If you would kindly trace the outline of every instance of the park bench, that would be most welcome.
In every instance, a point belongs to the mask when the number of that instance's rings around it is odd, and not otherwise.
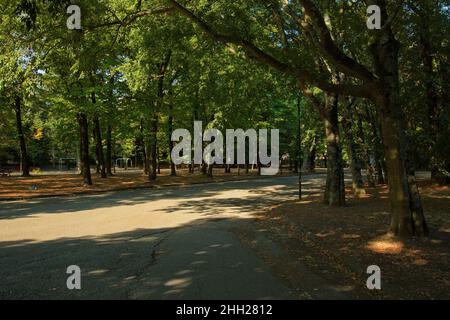
[[[7,168],[0,168],[0,177],[6,177],[11,175],[12,171],[11,169]]]

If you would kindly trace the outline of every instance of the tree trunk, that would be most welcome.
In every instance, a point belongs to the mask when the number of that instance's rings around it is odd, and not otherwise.
[[[213,178],[213,172],[214,164],[210,164],[212,165],[207,165],[207,177],[209,178]]]
[[[428,40],[421,37],[421,55],[424,71],[424,75],[425,79],[424,84],[426,96],[426,103],[428,110],[428,131],[431,138],[431,143],[429,147],[429,151],[431,156],[430,162],[430,167],[432,180],[437,181],[440,179],[440,170],[434,155],[435,151],[434,148],[437,142],[439,133],[439,114],[438,99],[434,85],[433,58],[431,54],[431,46]]]
[[[158,80],[157,91],[157,99],[154,105],[154,109],[152,113],[150,129],[150,161],[149,180],[152,181],[156,180],[157,174],[158,157],[157,146],[158,115],[163,104],[164,96],[165,96],[164,89],[164,81],[169,63],[170,61],[172,52],[169,50],[164,57],[164,59],[159,66]]]
[[[301,156],[302,152],[301,150],[302,138],[301,123],[302,125],[301,118],[301,99],[300,94],[297,98],[297,139],[296,148],[297,146],[295,169],[296,169],[296,173],[298,173],[298,196],[300,201],[302,198],[302,171],[301,165],[302,161]]]
[[[434,18],[433,16],[438,8],[426,2],[418,2],[413,9],[418,16],[417,25],[417,31],[419,35],[419,54],[422,61],[424,82],[425,100],[428,111],[428,118],[427,129],[431,142],[428,149],[430,156],[430,165],[431,177],[433,181],[438,182],[446,176],[441,174],[440,165],[436,155],[436,147],[440,132],[440,113],[438,99],[437,88],[435,87],[436,75],[433,69],[434,63],[435,49],[433,48],[432,37],[429,25],[429,21]]]
[[[160,154],[160,150],[158,146],[157,147],[157,174],[160,175],[161,173],[161,163],[160,158],[161,158]]]
[[[406,138],[400,125],[401,121],[396,114],[399,110],[395,110],[399,106],[389,99],[390,93],[385,93],[384,102],[379,102],[384,105],[381,115],[382,133],[385,144],[385,148],[387,171],[390,198],[391,216],[390,232],[397,236],[424,236],[428,234],[428,230],[423,213],[421,202],[413,172],[407,170],[409,164],[406,155]]]
[[[171,103],[169,106],[168,129],[168,134],[169,152],[170,172],[171,177],[172,176],[176,176],[176,168],[174,163],[172,159],[171,152],[172,151],[174,147],[174,143],[171,138],[172,138],[173,128],[173,106]]]
[[[411,164],[407,158],[407,141],[404,128],[404,117],[399,102],[399,71],[398,66],[399,44],[390,28],[381,31],[373,48],[375,70],[381,81],[374,95],[374,99],[379,111],[382,139],[385,146],[385,154],[389,189],[391,213],[390,233],[396,236],[406,237],[415,236],[424,236],[428,234],[428,228],[423,213],[422,205]],[[385,6],[382,11],[384,18],[388,17]]]
[[[302,167],[304,171],[310,173],[314,172],[315,168],[315,162],[317,150],[317,143],[318,137],[314,136],[313,140],[308,150],[306,150]]]
[[[377,184],[381,185],[385,184],[385,180],[383,172],[382,162],[378,160],[376,160],[376,168]]]
[[[324,203],[328,205],[339,206],[345,206],[345,196],[344,173],[342,165],[342,156],[340,146],[338,118],[338,95],[334,94],[327,94],[326,101],[326,106],[324,112],[325,130],[327,142],[327,172],[326,187],[324,197]]]
[[[20,156],[22,176],[25,177],[30,177],[30,169],[29,158],[27,150],[26,141],[23,129],[22,120],[21,98],[17,95],[15,99],[15,104],[14,108],[16,117],[16,126],[20,147]]]
[[[205,175],[207,175],[207,164],[204,162],[203,162],[200,169],[202,174]]]
[[[92,185],[92,182],[90,169],[89,148],[88,125],[87,117],[85,113],[78,113],[78,118],[80,137],[80,158],[81,170],[83,178],[83,185]]]
[[[152,115],[152,119],[150,127],[150,133],[149,154],[149,173],[148,171],[149,176],[149,180],[152,181],[156,180],[157,174],[157,131],[158,121],[157,117],[156,112]]]
[[[358,149],[354,137],[351,124],[353,119],[350,115],[352,111],[348,109],[350,109],[354,103],[350,103],[343,112],[343,117],[341,122],[345,136],[347,144],[347,150],[350,162],[350,166],[352,177],[352,187],[353,193],[357,196],[364,195],[365,193],[364,185],[361,170],[361,161],[358,155]]]
[[[364,139],[365,135],[363,129],[362,118],[360,114],[358,114],[358,120],[357,118],[358,128],[358,132],[357,134],[361,140],[360,143],[362,146],[362,152],[364,157],[366,170],[366,173],[369,187],[374,188],[375,186],[375,179],[374,162],[372,158],[371,159],[371,155],[369,147]],[[375,149],[377,143],[375,141]]]
[[[110,124],[107,126],[106,141],[106,171],[107,175],[113,175],[112,170],[112,127]]]
[[[105,165],[102,141],[101,133],[101,129],[100,122],[98,116],[94,116],[94,135],[96,143],[96,148],[97,162],[100,169],[101,178],[107,178],[106,170]]]
[[[144,175],[148,175],[149,171],[149,162],[147,149],[148,149],[146,140],[144,134],[144,121],[145,120],[141,119],[140,124],[140,140],[141,144],[144,168]]]
[[[386,183],[385,177],[383,172],[385,172],[385,166],[382,154],[383,152],[383,145],[381,142],[382,138],[380,134],[380,126],[376,118],[369,109],[367,104],[365,104],[365,112],[367,121],[371,129],[371,136],[372,140],[371,142],[373,146],[373,154],[375,162],[375,167],[377,179],[377,184],[381,185]],[[368,169],[372,170],[370,160],[368,155],[366,155],[367,159],[367,163]]]

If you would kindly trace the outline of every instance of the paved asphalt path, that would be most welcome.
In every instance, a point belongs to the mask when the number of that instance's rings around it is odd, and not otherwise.
[[[216,183],[173,188],[143,189],[73,197],[60,197],[10,202],[0,202],[0,299],[70,299],[74,298],[149,299],[285,299],[294,298],[292,293],[251,250],[239,241],[231,229],[242,224],[251,224],[255,212],[264,210],[271,206],[297,197],[297,177],[273,177],[234,182]],[[69,265],[78,265],[82,271],[81,290],[68,290],[66,286],[66,270]],[[323,182],[322,174],[305,177],[304,191],[315,193]]]

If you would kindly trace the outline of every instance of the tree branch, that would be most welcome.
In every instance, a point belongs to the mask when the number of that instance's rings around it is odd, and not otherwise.
[[[248,57],[257,59],[259,61],[283,73],[294,77],[301,82],[315,86],[325,91],[354,96],[367,98],[370,97],[371,91],[371,83],[360,85],[353,85],[333,84],[314,76],[306,70],[296,66],[289,65],[281,61],[257,47],[256,45],[249,41],[239,37],[220,34],[216,32],[205,22],[191,11],[179,3],[175,0],[168,0],[179,13],[186,17],[194,23],[207,35],[215,41],[225,44],[234,44],[240,46],[245,50]]]
[[[324,20],[322,15],[313,2],[309,0],[298,0],[304,9],[305,14],[307,19],[310,19],[316,30],[320,41],[319,43],[320,47],[334,63],[338,70],[346,74],[368,82],[376,80],[375,76],[365,67],[342,52],[333,40],[329,30]]]
[[[91,26],[87,26],[85,30],[90,31],[104,27],[119,25],[120,26],[127,26],[131,24],[138,19],[143,17],[152,15],[168,13],[175,10],[171,7],[167,8],[166,6],[165,8],[161,8],[150,10],[145,10],[137,12],[133,14],[131,14],[127,15],[123,20],[118,19],[100,24],[98,25]]]

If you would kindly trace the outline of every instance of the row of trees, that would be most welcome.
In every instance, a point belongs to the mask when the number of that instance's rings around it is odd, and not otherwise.
[[[227,1],[122,1],[116,0],[78,1],[82,14],[82,30],[67,30],[65,9],[72,1],[48,1],[16,0],[1,5],[0,36],[1,46],[0,91],[2,122],[0,132],[4,145],[18,145],[24,175],[28,175],[30,146],[46,145],[49,154],[79,153],[84,183],[91,184],[90,155],[95,157],[99,174],[105,179],[111,172],[111,160],[115,154],[122,155],[133,152],[143,159],[144,169],[150,180],[156,179],[159,161],[170,160],[171,134],[174,128],[192,128],[195,119],[215,128],[281,128],[281,154],[288,154],[296,170],[301,162],[305,170],[312,170],[317,155],[325,153],[328,171],[324,202],[330,205],[345,205],[344,162],[350,164],[355,194],[364,193],[362,169],[366,169],[368,185],[388,182],[392,216],[390,230],[395,235],[423,237],[428,231],[414,174],[415,169],[429,169],[434,179],[444,182],[450,177],[448,90],[448,8],[443,1],[324,1],[303,0],[291,1],[251,1],[231,3]],[[367,5],[377,5],[381,11],[382,29],[368,31],[365,21]],[[213,171],[203,166],[205,173]],[[170,173],[176,174],[173,164]]]

